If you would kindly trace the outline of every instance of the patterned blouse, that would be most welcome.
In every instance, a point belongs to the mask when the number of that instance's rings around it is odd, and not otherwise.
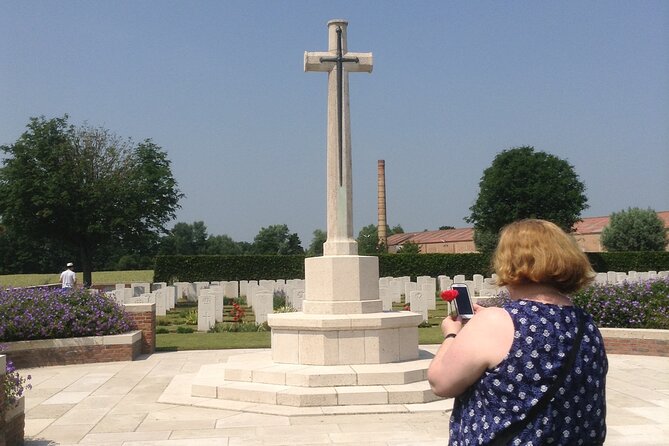
[[[606,433],[605,376],[609,368],[601,335],[590,316],[578,307],[553,305],[523,300],[507,302],[503,307],[511,316],[515,329],[514,339],[509,353],[497,367],[485,371],[481,378],[456,399],[450,422],[450,446],[487,445],[499,431],[516,420],[524,418],[529,408],[536,404],[541,396],[555,380],[574,342],[581,318],[586,318],[586,330],[571,371],[549,405],[508,444],[514,445],[533,446],[546,444],[555,445],[598,445],[603,443]]]

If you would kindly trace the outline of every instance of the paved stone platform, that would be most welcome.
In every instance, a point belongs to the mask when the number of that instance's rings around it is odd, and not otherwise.
[[[193,445],[251,446],[294,445],[436,446],[447,444],[451,399],[422,404],[373,405],[298,408],[191,397],[191,386],[202,366],[223,363],[232,356],[261,350],[217,350],[156,353],[136,361],[49,367],[22,370],[22,374],[31,374],[33,390],[26,392],[26,445],[188,446]],[[669,357],[609,355],[610,367],[607,385],[607,394],[609,435],[605,445],[669,445]],[[437,346],[420,346],[433,352]]]

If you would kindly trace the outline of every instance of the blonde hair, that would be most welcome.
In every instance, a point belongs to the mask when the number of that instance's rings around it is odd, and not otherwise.
[[[538,283],[551,286],[563,293],[573,293],[593,281],[595,274],[587,257],[581,250],[574,239],[555,224],[544,220],[528,219],[509,224],[502,230],[497,248],[493,256],[493,267],[498,277],[498,285],[517,285],[531,283]]]

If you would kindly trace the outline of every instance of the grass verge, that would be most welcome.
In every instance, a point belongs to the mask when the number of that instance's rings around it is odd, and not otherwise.
[[[164,351],[199,350],[224,349],[259,348],[269,348],[270,344],[271,332],[227,332],[225,333],[199,333],[179,334],[175,333],[159,334],[156,335],[156,351]]]
[[[93,272],[92,277],[93,285],[122,283],[145,282],[152,282],[154,273],[153,270],[139,270],[135,271],[107,271]],[[0,275],[0,287],[5,288],[11,288],[37,286],[60,283],[60,272],[49,274],[26,274]],[[83,283],[83,273],[77,271],[76,275],[78,284]]]

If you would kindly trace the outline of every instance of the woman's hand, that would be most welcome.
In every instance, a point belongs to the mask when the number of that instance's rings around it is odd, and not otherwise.
[[[427,377],[433,392],[437,395],[445,397],[452,397],[460,395],[482,375],[486,369],[497,365],[509,351],[514,337],[514,325],[510,316],[503,308],[486,308],[479,305],[474,305],[475,316],[465,322],[461,317],[450,316],[445,318],[441,324],[441,330],[444,335],[452,333],[458,335],[443,342],[428,368]]]
[[[449,334],[458,334],[462,330],[463,324],[462,318],[458,316],[457,317],[453,315],[450,315],[443,319],[441,326],[441,330],[443,335],[445,336]]]

